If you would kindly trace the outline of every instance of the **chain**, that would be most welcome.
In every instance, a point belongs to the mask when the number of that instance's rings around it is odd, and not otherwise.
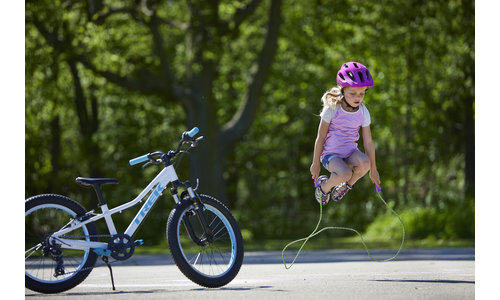
[[[96,238],[109,237],[109,238],[113,236],[111,235],[107,234],[109,235],[89,235],[75,236],[71,236],[65,235],[60,237],[63,238],[89,238],[93,237]]]
[[[109,238],[113,236],[109,234],[107,235],[88,235],[76,236],[72,236],[64,235],[66,236],[61,236],[61,238],[71,238],[75,239],[80,238],[102,238],[107,237]],[[67,275],[79,272],[83,272],[84,271],[102,266],[106,265],[104,264],[100,265],[96,265],[80,269],[80,270],[70,272],[66,272],[63,274],[61,275]],[[118,262],[118,260],[115,260],[110,262],[108,263],[111,264]]]

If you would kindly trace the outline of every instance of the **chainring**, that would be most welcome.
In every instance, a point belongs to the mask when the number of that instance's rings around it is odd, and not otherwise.
[[[108,243],[108,248],[111,252],[110,256],[117,260],[125,260],[129,258],[133,255],[135,248],[135,243],[133,239],[129,235],[121,233],[116,233],[118,234],[113,235]]]

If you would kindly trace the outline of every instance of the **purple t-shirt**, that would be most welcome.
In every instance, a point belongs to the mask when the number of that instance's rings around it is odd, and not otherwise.
[[[357,142],[359,138],[359,128],[369,126],[371,122],[370,115],[365,105],[362,103],[356,112],[350,112],[346,111],[339,105],[334,108],[324,108],[320,115],[323,120],[329,123],[329,127],[321,156],[321,161],[326,155],[333,154],[343,158],[349,157],[357,148]]]

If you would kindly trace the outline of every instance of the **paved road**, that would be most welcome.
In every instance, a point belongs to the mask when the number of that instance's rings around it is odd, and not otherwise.
[[[174,265],[170,256],[136,256],[113,267],[115,277],[116,291],[112,291],[110,281],[109,273],[106,267],[97,267],[81,285],[67,292],[55,295],[44,295],[25,290],[26,299],[138,299],[215,299],[219,300],[230,299],[305,299],[412,299],[474,299],[475,281],[475,249],[434,249],[432,250],[403,250],[396,261],[382,263],[372,262],[363,251],[344,250],[304,251],[291,269],[286,270],[283,265],[280,252],[245,252],[245,261],[237,277],[227,286],[217,289],[207,289],[190,282]],[[372,255],[379,259],[391,257],[394,252],[386,251],[373,251]],[[288,263],[293,259],[294,253],[287,252],[286,259]]]

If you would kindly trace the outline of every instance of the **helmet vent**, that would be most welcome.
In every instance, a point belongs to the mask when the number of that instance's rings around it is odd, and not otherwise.
[[[358,63],[354,63],[352,64],[356,67],[354,68],[359,68],[357,64]]]
[[[342,73],[340,72],[339,71],[338,75],[344,82],[345,80],[345,79]]]
[[[344,64],[344,66],[343,64],[344,68],[348,68],[349,67],[348,64]]]
[[[347,74],[348,75],[350,79],[354,81],[355,79],[353,73],[350,71],[348,71]]]
[[[368,70],[366,70],[366,76],[367,80],[370,80],[370,74]]]
[[[358,75],[361,82],[364,82],[363,75],[363,73],[362,72],[358,72]]]

